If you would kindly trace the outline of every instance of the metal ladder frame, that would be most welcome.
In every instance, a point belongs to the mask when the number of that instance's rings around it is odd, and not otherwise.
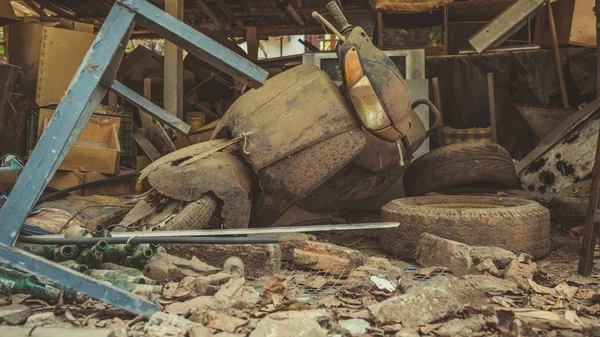
[[[211,65],[239,80],[247,82],[251,87],[258,87],[266,80],[268,73],[264,70],[144,0],[117,0],[78,69],[76,74],[18,179],[6,203],[0,212],[0,262],[116,306],[128,311],[148,317],[159,309],[156,305],[135,295],[14,247],[17,237],[26,218],[66,155],[108,90],[112,91],[166,124],[184,133],[189,133],[190,126],[139,95],[114,79],[135,23],[139,24],[165,38]]]

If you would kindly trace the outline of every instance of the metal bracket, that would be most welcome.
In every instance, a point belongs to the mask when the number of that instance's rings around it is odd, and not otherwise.
[[[261,85],[266,79],[269,73],[144,0],[117,0],[78,69],[69,87],[60,102],[48,126],[31,155],[0,214],[0,262],[60,284],[128,311],[148,317],[158,310],[156,305],[128,292],[106,284],[49,261],[12,247],[27,216],[93,113],[109,89],[115,92],[170,126],[185,133],[189,131],[190,126],[150,102],[114,80],[133,27],[136,22],[174,43],[223,72],[254,87]]]

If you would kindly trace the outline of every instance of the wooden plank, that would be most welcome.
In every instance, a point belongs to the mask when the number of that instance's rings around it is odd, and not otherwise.
[[[248,59],[251,61],[256,61],[258,58],[259,41],[257,37],[257,31],[256,27],[247,27],[246,30],[246,38],[248,54]]]
[[[239,18],[237,18],[227,5],[225,3],[223,0],[213,0],[214,2],[233,23],[239,28],[244,28],[245,26],[244,25]]]
[[[166,40],[164,54],[164,110],[176,116],[183,120],[183,50],[176,45]],[[165,0],[165,9],[167,13],[181,20],[183,19],[183,10],[184,0]]]
[[[114,113],[118,113],[119,111],[118,99],[118,95],[115,93],[111,91],[110,90],[108,94],[109,102],[108,107],[110,111]]]
[[[306,25],[304,21],[293,6],[290,4],[289,3],[286,7],[286,10],[292,17],[300,26],[304,26]]]
[[[142,127],[142,133],[150,142],[160,155],[165,155],[176,150],[175,146],[165,131],[162,125],[146,112],[144,110],[140,110],[140,116]],[[145,98],[151,101],[152,78],[144,78],[144,86],[143,93]]]
[[[208,6],[203,0],[195,0],[195,1],[202,10],[203,14],[204,13],[222,30],[225,28],[222,21],[220,19]]]
[[[563,106],[566,108],[569,108],[569,104],[567,91],[563,71],[558,42],[554,17],[550,0],[548,0],[546,5],[548,12],[548,17],[551,30],[553,44],[553,48],[555,59],[559,80],[563,102]]]
[[[582,243],[578,268],[578,273],[584,276],[588,276],[591,274],[594,264],[594,255],[596,243],[600,228],[600,224],[594,222],[594,215],[597,208],[598,200],[598,195],[600,192],[600,132],[599,130],[594,164],[592,172],[592,179],[586,215],[583,232]]]
[[[154,146],[150,141],[143,133],[143,132],[139,130],[135,130],[133,134],[133,138],[140,147],[145,154],[153,161],[158,160],[161,156],[160,152]]]
[[[383,14],[380,10],[377,13],[377,30],[378,32],[377,47],[382,50],[384,49],[384,27]]]

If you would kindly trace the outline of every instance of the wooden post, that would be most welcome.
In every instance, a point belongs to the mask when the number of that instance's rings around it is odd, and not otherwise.
[[[594,215],[597,208],[598,199],[598,195],[600,191],[600,131],[599,133],[592,175],[592,180],[589,194],[589,198],[585,220],[582,241],[578,270],[578,274],[585,276],[590,275],[593,268],[594,261],[594,252],[597,238],[599,231],[599,224],[594,224]]]
[[[380,10],[377,13],[377,25],[378,37],[377,42],[378,40],[377,47],[382,50],[383,50],[384,46],[384,29],[383,14]]]
[[[176,45],[168,41],[165,41],[164,62],[164,109],[168,112],[178,117],[183,120],[183,50]],[[183,19],[183,10],[184,0],[165,0],[165,9],[167,13],[179,19]]]
[[[492,131],[492,142],[497,144],[497,133],[496,110],[495,90],[494,79],[494,73],[487,73],[488,95],[489,100],[490,122],[490,127]]]
[[[551,30],[553,45],[554,54],[556,63],[559,80],[563,102],[563,106],[566,108],[569,108],[568,96],[563,71],[558,42],[555,24],[552,8],[550,0],[547,0],[548,15],[549,19],[549,23]]]
[[[595,2],[596,14],[596,23],[597,27],[596,32],[596,38],[597,66],[597,93],[596,97],[600,99],[600,25],[600,17],[598,14],[600,11],[600,0],[596,0]],[[5,41],[7,41],[7,39],[5,36]]]
[[[443,35],[444,51],[444,55],[448,55],[448,28],[449,24],[448,23],[448,7],[444,5],[443,12],[443,18],[444,30]]]
[[[257,37],[257,34],[256,27],[247,27],[246,30],[246,40],[248,53],[248,57],[250,61],[255,61],[258,59],[259,41]]]
[[[109,103],[108,106],[110,111],[115,114],[118,114],[119,111],[118,106],[118,95],[115,93],[111,91],[109,91],[108,95],[108,99]]]

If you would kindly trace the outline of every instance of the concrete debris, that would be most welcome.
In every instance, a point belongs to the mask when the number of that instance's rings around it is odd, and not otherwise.
[[[436,330],[435,334],[440,337],[469,337],[482,330],[488,325],[495,325],[499,322],[496,316],[488,317],[479,314],[465,319],[454,319],[443,324]]]
[[[308,318],[277,320],[272,319],[267,317],[260,321],[257,325],[256,329],[250,333],[249,337],[295,337],[299,336],[308,337],[327,337],[327,330],[322,328],[316,320]]]
[[[206,314],[205,319],[203,323],[206,327],[217,330],[232,333],[236,331],[240,327],[247,324],[248,320],[243,319],[222,314],[215,311],[207,311]]]
[[[350,319],[348,320],[342,320],[338,322],[342,328],[348,332],[352,335],[361,335],[367,333],[367,329],[371,327],[371,325],[368,321],[361,319]]]
[[[0,323],[5,322],[11,325],[16,325],[23,324],[31,314],[31,310],[28,306],[19,304],[14,304],[4,307],[0,307]]]
[[[280,275],[274,275],[266,281],[264,285],[264,294],[261,303],[263,306],[267,305],[272,304],[275,308],[284,303],[288,302],[292,302],[296,300],[298,293],[295,289],[289,289],[288,286],[287,278]]]
[[[449,284],[438,283],[420,287],[413,287],[405,294],[394,297],[368,307],[372,315],[378,323],[383,324],[400,323],[404,326],[409,327],[415,327],[436,321],[450,315],[459,310],[462,306],[449,289]]]
[[[409,329],[405,329],[397,332],[396,333],[394,336],[395,337],[420,337],[420,334],[417,332],[413,330]]]
[[[51,312],[46,312],[42,313],[34,314],[28,317],[24,327],[54,326],[70,326],[70,324],[66,323],[62,318],[57,316]]]
[[[257,304],[260,298],[260,294],[251,286],[245,285],[245,278],[240,278],[232,279],[221,287],[214,296],[215,304],[216,307],[228,307],[236,309],[251,309]]]
[[[214,295],[218,290],[220,286],[228,282],[232,277],[230,273],[219,272],[219,273],[207,276],[201,277],[186,277],[182,279],[179,283],[178,288],[184,289],[189,291],[189,297],[193,297],[210,295]]]
[[[521,263],[517,260],[513,260],[506,268],[503,275],[505,279],[516,283],[523,289],[529,289],[529,284],[528,279],[532,279],[537,269],[537,265],[534,263]]]
[[[222,266],[229,257],[237,257],[242,260],[245,268],[245,277],[252,278],[258,278],[276,273],[281,269],[281,250],[278,244],[254,245],[247,244],[233,245],[218,245],[165,245],[165,248],[171,253],[181,257],[190,258],[194,257],[211,265],[216,266]]]
[[[212,337],[213,335],[212,330],[204,326],[197,324],[190,328],[188,332],[189,336],[190,337]]]
[[[165,307],[165,312],[172,314],[185,315],[195,309],[200,308],[208,308],[212,306],[215,301],[214,297],[210,296],[201,296],[194,298],[184,302],[175,302],[170,304]]]
[[[403,274],[402,269],[392,265],[388,259],[377,257],[369,257],[363,265],[359,267],[352,271],[348,278],[355,281],[366,280],[369,276],[374,275],[385,278],[396,283],[399,281]]]
[[[173,315],[162,312],[158,312],[150,317],[149,321],[145,324],[144,329],[145,334],[149,337],[163,337],[167,336],[172,337],[183,337],[187,336],[189,330],[190,330],[198,324],[177,315]]]
[[[416,260],[419,265],[426,267],[442,266],[448,268],[456,275],[463,275],[469,273],[473,265],[473,262],[470,253],[471,248],[464,244],[454,241],[438,237],[424,232],[419,239],[415,255]]]
[[[488,258],[485,259],[475,266],[475,269],[480,273],[487,273],[493,276],[497,277],[501,277],[502,274],[498,269],[492,260]]]
[[[148,262],[144,265],[144,274],[149,277],[163,284],[174,281],[174,282],[178,282],[185,277],[192,276],[205,276],[217,273],[220,270],[201,261],[197,258],[193,257],[189,260],[185,259],[166,253],[163,248],[159,248]]]
[[[314,310],[290,311],[283,311],[271,313],[266,317],[276,320],[300,319],[304,318],[313,319],[319,321],[327,320],[332,318],[332,315],[327,310],[319,309]]]
[[[347,276],[354,269],[364,264],[365,258],[359,251],[328,243],[309,241],[285,241],[280,243],[282,250],[282,260],[298,267],[314,270],[326,271],[331,274]]]
[[[517,259],[517,255],[512,252],[502,248],[497,247],[483,246],[472,246],[470,253],[474,264],[478,264],[488,259],[492,261],[498,269],[504,269],[512,260]]]

